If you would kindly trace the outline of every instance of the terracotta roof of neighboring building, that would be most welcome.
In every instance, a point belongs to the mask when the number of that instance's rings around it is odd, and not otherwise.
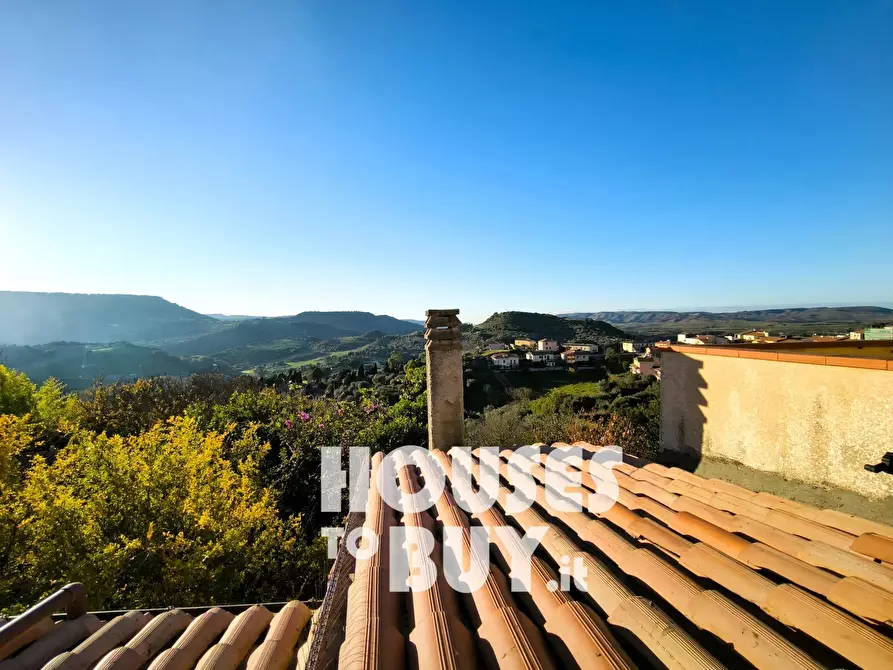
[[[494,507],[468,515],[456,501],[476,496],[461,476],[462,461],[435,450],[432,461],[416,453],[409,462],[397,454],[397,480],[406,510],[398,515],[371,486],[362,525],[380,538],[379,551],[356,560],[342,615],[344,638],[328,643],[330,663],[312,667],[357,670],[419,668],[627,668],[664,667],[678,670],[751,667],[762,668],[893,667],[893,527],[848,514],[822,509],[646,461],[620,463],[610,471],[588,459],[595,447],[581,442],[582,455],[560,442],[533,459],[503,449],[495,472],[475,452],[469,462],[473,486],[497,501]],[[298,639],[312,617],[310,609],[294,601],[278,610],[254,605],[236,616],[218,607],[194,617],[183,609],[154,616],[132,611],[112,618],[74,611],[72,620],[54,625],[44,612],[11,643],[0,646],[6,668],[171,670],[183,668],[285,668],[309,646]],[[466,595],[453,590],[444,575],[441,545],[449,528],[459,535],[466,562],[472,551],[471,528],[486,528],[492,560],[481,587]],[[529,591],[513,591],[508,559],[521,550],[521,533],[543,527],[540,549],[531,557]],[[398,593],[389,587],[391,551],[406,552],[408,563],[432,578],[432,588]],[[613,473],[618,501],[598,512],[567,511],[561,500],[576,493],[600,495],[610,488]],[[390,530],[399,527],[429,530],[436,545],[422,556],[413,540],[392,548]],[[513,489],[522,470],[533,476],[535,504],[525,510],[512,504]],[[585,590],[557,590],[560,570],[578,563],[586,567]],[[445,474],[446,490],[429,510],[418,499],[424,482],[435,480],[435,468]],[[564,473],[545,471],[548,454],[563,458]],[[382,464],[381,453],[372,460],[373,478]]]
[[[299,601],[269,605],[245,605],[161,610],[83,613],[83,606],[68,609],[68,619],[54,623],[53,614],[57,606],[52,602],[64,589],[31,610],[31,623],[7,640],[0,634],[0,667],[4,670],[72,670],[173,670],[221,668],[255,670],[281,670],[305,667],[311,639],[310,630],[318,618],[307,605]]]
[[[443,452],[432,452],[436,465],[421,457],[398,468],[400,489],[405,501],[433,477],[432,466],[444,471],[448,487],[427,512],[414,502],[401,519],[371,488],[365,525],[385,539],[393,526],[424,527],[434,534],[432,589],[397,595],[387,589],[388,557],[380,550],[372,561],[358,561],[347,608],[346,636],[341,648],[340,668],[623,668],[644,667],[693,668],[754,667],[762,668],[893,667],[893,638],[889,636],[893,613],[893,527],[830,510],[819,509],[653,463],[617,465],[618,502],[601,514],[563,510],[555,486],[566,486],[568,491],[594,492],[607,481],[605,470],[557,445],[543,450],[565,456],[565,465],[581,482],[546,479],[545,454],[523,466],[536,480],[535,505],[524,511],[513,510],[509,486],[518,471],[508,460],[514,451],[502,451],[497,478],[488,481],[486,464],[474,457],[471,470],[474,484],[496,497],[496,506],[470,516],[455,501],[466,492],[454,470],[462,465]],[[459,528],[467,557],[471,550],[470,529],[477,524],[488,530],[492,563],[483,587],[465,597],[450,589],[443,575],[440,544],[444,528]],[[511,591],[507,558],[519,550],[520,533],[535,527],[547,528],[532,562],[529,594]],[[556,591],[557,571],[577,558],[587,567],[586,592]],[[516,529],[507,534],[494,531],[505,526]],[[595,448],[579,442],[585,453]],[[373,462],[373,473],[380,464],[380,455]],[[403,550],[417,551],[410,541]]]

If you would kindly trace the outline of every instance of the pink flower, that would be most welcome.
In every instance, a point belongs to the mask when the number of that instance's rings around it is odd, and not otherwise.
[[[339,407],[337,410],[337,415],[340,416],[344,413],[343,412],[342,408]]]
[[[303,411],[301,411],[299,416],[301,420],[301,421],[306,422],[310,420],[310,415]]]
[[[286,419],[284,422],[284,426],[288,429],[292,428],[293,424],[293,423],[290,419]]]
[[[321,429],[324,428],[324,424],[323,423],[319,423],[317,427]]]

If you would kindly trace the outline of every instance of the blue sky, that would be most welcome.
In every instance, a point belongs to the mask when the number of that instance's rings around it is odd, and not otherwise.
[[[155,294],[199,311],[274,315],[313,309],[360,309],[418,319],[427,307],[459,307],[468,320],[510,309],[556,312],[688,306],[891,302],[890,253],[893,228],[893,1],[777,2],[586,2],[317,0],[295,1],[12,2],[0,1],[0,289]]]

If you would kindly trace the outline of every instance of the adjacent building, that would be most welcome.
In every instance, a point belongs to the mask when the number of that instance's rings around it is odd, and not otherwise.
[[[519,338],[514,340],[514,346],[518,348],[526,348],[533,349],[537,347],[537,342],[532,339]]]
[[[492,342],[494,343],[489,343],[485,345],[485,351],[499,351],[508,349],[509,345],[505,343],[499,342]]]
[[[868,472],[863,466],[880,462],[884,454],[893,450],[893,342],[843,340],[832,342],[785,342],[769,345],[751,343],[725,347],[673,345],[661,351],[661,447],[666,453],[698,459],[711,456],[733,460],[748,467],[823,486],[831,485],[876,498],[893,495],[893,476]]]
[[[558,352],[559,348],[559,342],[556,340],[544,338],[537,341],[537,345],[536,347],[538,351]]]
[[[645,347],[645,343],[639,343],[632,341],[623,341],[622,344],[622,351],[628,353],[638,353],[643,351]]]

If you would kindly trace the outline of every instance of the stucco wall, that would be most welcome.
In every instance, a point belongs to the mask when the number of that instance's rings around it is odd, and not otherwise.
[[[893,475],[866,473],[864,463],[876,463],[886,451],[893,451],[893,371],[827,366],[667,351],[662,355],[661,448],[694,455],[721,456],[755,468],[818,484],[830,484],[876,498],[893,495]]]

